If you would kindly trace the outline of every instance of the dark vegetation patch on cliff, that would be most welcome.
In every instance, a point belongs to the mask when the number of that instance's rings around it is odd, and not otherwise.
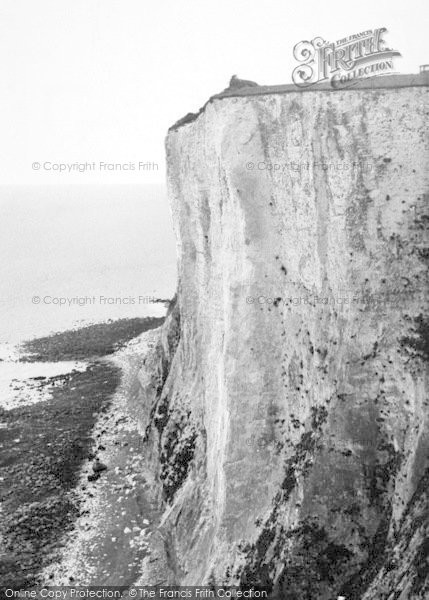
[[[299,536],[299,530],[287,531],[281,524],[282,510],[287,503],[297,483],[299,477],[305,476],[312,464],[312,458],[321,435],[323,425],[327,419],[328,413],[325,407],[313,407],[310,429],[302,435],[293,455],[285,462],[284,477],[279,490],[275,495],[272,501],[273,507],[269,517],[265,520],[260,533],[255,543],[243,545],[238,548],[245,554],[245,564],[236,574],[242,587],[253,586],[263,586],[271,592],[277,589],[277,575],[279,568],[279,564],[283,564],[282,573],[284,577],[287,568],[294,570],[293,566],[288,566],[287,551],[290,546],[293,538]]]
[[[384,558],[377,576],[377,580],[382,582],[381,586],[376,583],[377,597],[381,600],[386,600],[391,597],[399,598],[403,592],[404,582],[411,582],[407,597],[415,599],[426,598],[429,593],[429,546],[428,542],[429,512],[429,468],[427,468],[420,480],[414,493],[399,523],[385,547]],[[360,598],[357,589],[356,597]]]
[[[386,559],[386,547],[392,509],[386,498],[391,494],[390,486],[400,467],[402,457],[389,442],[380,441],[378,445],[378,461],[367,473],[368,497],[372,504],[379,507],[380,521],[376,532],[372,539],[366,538],[363,530],[359,533],[365,537],[365,550],[369,549],[366,562],[362,565],[352,547],[332,538],[327,529],[315,518],[304,518],[295,529],[287,531],[282,524],[283,507],[288,501],[299,479],[306,476],[313,464],[313,460],[327,415],[326,408],[313,409],[311,428],[302,435],[293,455],[286,463],[284,478],[273,500],[273,508],[256,542],[239,548],[246,555],[244,567],[237,574],[241,585],[265,585],[272,593],[272,598],[286,597],[291,600],[298,600],[342,593],[351,600],[360,600],[363,590],[367,589]],[[344,513],[352,517],[355,512],[360,512],[359,506],[355,504],[349,509],[345,506]],[[359,571],[354,574],[357,566]]]
[[[148,439],[152,422],[158,431],[160,441],[163,431],[169,419],[169,397],[167,393],[164,393],[164,388],[176,350],[180,340],[180,313],[176,295],[171,302],[167,313],[170,319],[167,334],[167,348],[164,348],[161,342],[158,343],[158,350],[159,358],[157,370],[155,377],[156,394],[155,399],[150,411],[150,419],[145,434],[145,438]]]
[[[145,438],[148,442],[152,426],[157,430],[159,462],[160,466],[159,475],[163,488],[163,497],[166,502],[171,503],[176,493],[186,480],[195,452],[195,447],[199,436],[197,430],[191,424],[191,413],[181,405],[171,406],[171,391],[164,388],[169,374],[172,362],[180,340],[180,312],[176,295],[170,305],[168,313],[170,321],[166,334],[167,338],[166,349],[159,343],[159,352],[158,372],[156,376],[156,391],[154,403],[151,408],[149,423],[146,429]]]
[[[391,486],[400,468],[404,456],[394,448],[392,443],[380,440],[377,446],[377,460],[374,466],[366,472],[366,478],[368,482],[368,497],[372,507],[377,509],[377,512],[380,516],[375,534],[371,539],[366,538],[361,548],[367,555],[366,561],[360,567],[343,585],[340,593],[353,600],[360,600],[363,594],[367,590],[379,571],[388,561],[389,542],[388,537],[392,514],[392,504],[390,498],[393,492]]]
[[[351,600],[360,600],[377,574],[379,570],[386,560],[388,535],[392,511],[391,505],[389,505],[379,522],[377,529],[373,537],[369,542],[368,557],[365,563],[341,588],[340,594],[344,595]]]
[[[160,479],[162,483],[164,500],[171,504],[176,493],[185,481],[190,469],[199,435],[192,423],[190,411],[177,411],[169,408],[169,397],[167,394],[158,405],[161,414],[158,412],[154,422],[159,434],[159,447]]]
[[[164,497],[167,502],[172,502],[176,492],[183,484],[187,476],[191,462],[194,456],[197,433],[193,430],[187,427],[187,417],[183,416],[180,422],[175,424],[174,428],[169,431],[163,444],[160,459],[161,466],[160,477],[163,485]]]
[[[413,539],[418,535],[421,541],[414,556],[411,567],[414,569],[413,580],[411,591],[417,595],[429,594],[429,466],[419,482],[416,490],[407,508],[401,522],[401,527],[395,537],[403,542],[404,545],[409,545]]]
[[[289,532],[288,536],[294,539],[294,547],[293,558],[287,558],[282,572],[275,586],[275,597],[286,597],[292,600],[300,600],[304,598],[313,598],[322,597],[330,591],[354,555],[346,546],[330,540],[326,530],[315,521],[311,519],[305,519],[299,527]]]
[[[402,346],[409,352],[413,352],[414,354],[427,362],[429,361],[429,321],[422,315],[420,315],[414,319],[414,329],[412,335],[403,337],[400,341]]]
[[[177,295],[175,295],[171,301],[167,311],[167,315],[170,319],[167,332],[167,348],[164,347],[161,341],[158,342],[157,351],[158,360],[156,373],[154,375],[155,398],[150,410],[150,416],[148,424],[145,431],[145,442],[150,438],[152,424],[158,431],[160,441],[163,431],[168,421],[169,398],[167,393],[163,393],[165,383],[169,374],[171,364],[180,339],[180,314],[177,302]]]
[[[367,473],[367,477],[369,484],[369,498],[372,503],[378,502],[382,511],[385,494],[390,495],[389,485],[394,479],[400,467],[403,457],[401,453],[396,451],[392,443],[381,440],[377,446],[377,460],[371,471]]]
[[[424,538],[421,542],[418,548],[413,561],[413,566],[415,570],[415,573],[413,577],[413,582],[411,588],[411,593],[416,594],[420,594],[422,595],[429,592],[428,577],[429,579],[429,538]]]

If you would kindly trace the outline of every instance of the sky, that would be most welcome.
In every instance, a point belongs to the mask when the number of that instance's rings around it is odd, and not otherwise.
[[[264,84],[291,83],[291,74],[297,64],[292,54],[295,43],[319,36],[332,41],[369,29],[387,27],[386,42],[403,55],[395,61],[395,70],[402,73],[417,73],[420,64],[429,63],[429,3],[424,0],[362,0],[358,2],[309,0],[300,2],[279,0],[99,0],[0,0],[0,77],[2,88],[0,99],[0,184],[97,184],[124,183],[143,184],[162,183],[165,179],[164,140],[168,127],[188,112],[195,112],[210,96],[226,88],[232,74]]]

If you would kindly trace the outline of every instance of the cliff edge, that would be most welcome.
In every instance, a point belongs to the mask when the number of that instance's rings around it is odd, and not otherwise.
[[[348,600],[418,599],[429,593],[427,554],[429,425],[428,421],[427,214],[429,145],[426,129],[428,109],[427,81],[414,84],[403,80],[396,85],[374,85],[334,91],[323,89],[269,91],[254,87],[247,93],[212,98],[199,114],[174,126],[167,136],[168,186],[178,246],[179,283],[177,297],[158,342],[140,373],[140,414],[155,491],[164,513],[159,542],[164,581],[194,585],[208,583],[268,586],[273,598],[329,600],[343,594]]]

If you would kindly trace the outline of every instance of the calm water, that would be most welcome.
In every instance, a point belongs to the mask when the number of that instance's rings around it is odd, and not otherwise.
[[[165,306],[151,302],[152,297],[170,298],[174,294],[176,282],[176,261],[175,242],[164,186],[75,186],[63,187],[51,186],[31,186],[0,187],[0,346],[56,331],[67,329],[79,324],[116,318],[165,314]],[[35,295],[39,303],[32,302]]]

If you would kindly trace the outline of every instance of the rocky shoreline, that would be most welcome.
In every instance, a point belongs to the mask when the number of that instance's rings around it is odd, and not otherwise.
[[[142,556],[147,548],[146,534],[150,509],[142,492],[134,493],[137,481],[133,474],[141,457],[141,442],[139,434],[127,414],[124,400],[140,363],[140,355],[151,338],[163,319],[148,318],[124,320],[96,325],[32,341],[24,345],[25,361],[44,361],[84,360],[87,368],[48,378],[33,378],[28,389],[32,390],[33,402],[0,410],[1,430],[0,495],[4,516],[1,527],[0,588],[12,585],[25,590],[41,583],[47,584],[118,583],[129,585],[137,578]],[[15,383],[16,393],[20,393],[20,386]],[[125,540],[130,552],[123,550]]]
[[[93,429],[93,461],[86,462],[80,474],[77,494],[79,498],[80,511],[72,532],[68,535],[60,558],[44,569],[39,584],[48,585],[111,585],[128,586],[136,582],[140,575],[142,561],[148,553],[149,541],[158,517],[156,508],[150,501],[150,492],[144,472],[143,438],[136,421],[129,412],[129,398],[146,351],[157,342],[158,331],[152,330],[141,335],[109,359],[122,373],[120,386],[114,395],[107,411],[100,416]],[[102,465],[106,467],[94,480],[94,464],[96,460],[102,461]]]

